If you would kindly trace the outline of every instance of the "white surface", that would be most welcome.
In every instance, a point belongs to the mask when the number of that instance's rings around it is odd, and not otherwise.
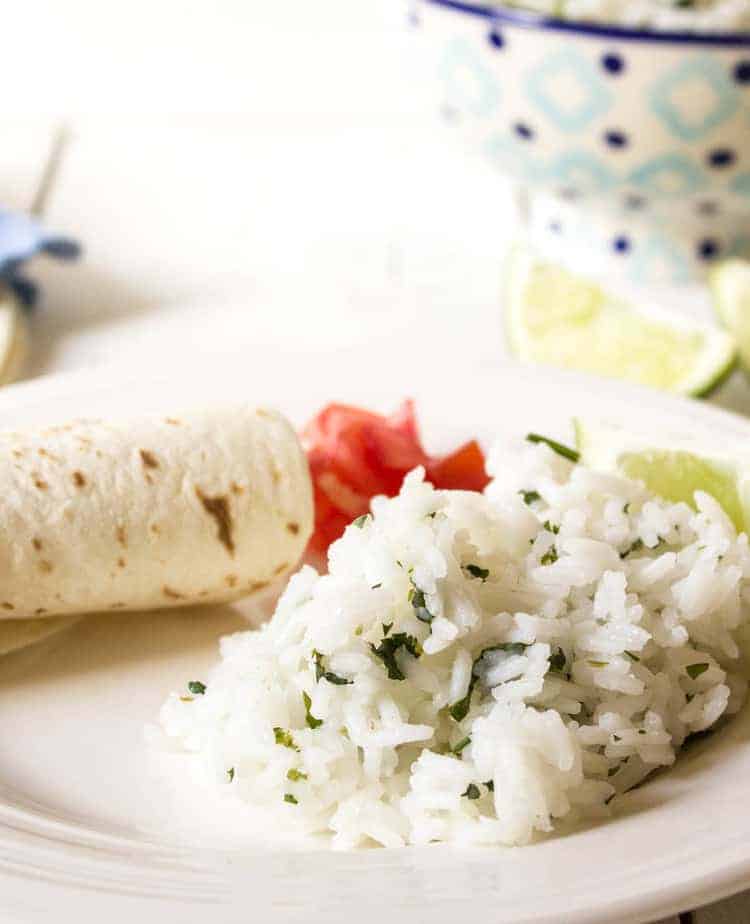
[[[0,885],[4,906],[17,912],[19,921],[36,921],[27,880],[36,877],[35,900],[54,905],[62,921],[102,913],[113,923],[141,914],[163,921],[245,920],[250,906],[259,920],[302,921],[316,908],[329,922],[380,921],[382,907],[368,902],[371,895],[398,895],[387,911],[394,924],[421,913],[438,923],[451,921],[468,906],[499,924],[616,922],[633,923],[729,892],[750,875],[750,850],[743,813],[736,810],[750,772],[750,709],[714,737],[693,747],[675,769],[628,796],[614,821],[518,850],[374,850],[340,854],[303,848],[291,852],[222,824],[222,813],[236,815],[234,806],[208,805],[177,772],[175,788],[144,742],[143,725],[154,719],[165,691],[199,675],[214,658],[217,635],[240,626],[246,604],[149,617],[101,617],[6,660],[0,684],[0,723],[4,738],[0,800]],[[643,398],[649,398],[648,418],[681,429],[707,426],[716,438],[750,434],[750,424],[714,410],[614,384],[601,385],[592,395],[590,381],[515,368],[472,370],[458,365],[453,380],[424,360],[416,360],[410,373],[377,378],[377,362],[365,352],[296,360],[297,380],[271,357],[243,352],[205,363],[201,382],[188,370],[166,373],[155,383],[143,378],[104,386],[97,375],[45,379],[0,392],[0,416],[6,426],[58,421],[74,414],[129,414],[138,409],[160,410],[243,390],[261,400],[272,400],[300,423],[336,392],[344,399],[387,409],[407,392],[416,396],[428,443],[436,449],[466,435],[521,437],[530,427],[565,437],[567,414],[604,414],[634,426],[644,419]],[[581,875],[588,864],[596,864],[596,878]]]
[[[45,297],[33,320],[35,339],[29,374],[94,366],[105,380],[111,365],[154,369],[191,348],[218,352],[231,343],[249,351],[255,343],[274,353],[300,391],[306,389],[294,354],[327,347],[347,351],[357,344],[370,344],[371,359],[402,376],[405,391],[415,383],[414,358],[426,356],[444,377],[451,377],[457,357],[483,368],[503,362],[498,301],[500,252],[513,227],[510,195],[485,168],[444,147],[444,138],[425,136],[419,94],[396,56],[402,18],[399,0],[296,0],[275,4],[262,0],[180,4],[135,2],[124,15],[88,0],[68,0],[63,10],[55,0],[35,0],[16,6],[0,66],[4,86],[14,88],[4,103],[3,148],[0,154],[0,203],[29,207],[59,118],[70,117],[75,132],[46,210],[49,227],[76,234],[86,243],[87,256],[76,268],[39,261],[33,273],[45,286]],[[84,646],[71,667],[62,666],[45,681],[49,691],[106,677],[109,663],[147,662],[159,672],[167,642],[152,640],[147,624],[95,663]],[[20,924],[30,912],[52,906],[46,883],[31,878],[10,904],[0,890],[0,918]],[[210,659],[222,616],[204,637],[205,622],[181,624],[179,649],[187,661]],[[750,918],[750,900],[744,897],[695,912],[695,924],[742,924]],[[737,376],[714,399],[727,406],[750,411],[750,391]],[[84,755],[100,776],[119,764],[77,731]],[[137,740],[141,721],[161,700],[152,698],[125,725],[127,744]],[[56,791],[86,793],[88,769],[78,782],[67,769]],[[546,397],[551,413],[566,417],[568,398],[552,389]],[[24,773],[37,774],[34,749],[45,745],[23,732],[32,747]],[[23,667],[33,688],[33,654]],[[59,737],[66,742],[73,731],[64,725]],[[405,892],[419,891],[412,878]],[[496,415],[505,415],[507,395]]]

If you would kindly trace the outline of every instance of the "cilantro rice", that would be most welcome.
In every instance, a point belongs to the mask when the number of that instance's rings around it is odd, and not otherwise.
[[[488,466],[494,479],[483,494],[433,490],[417,469],[408,476],[397,499],[375,498],[371,516],[355,521],[330,549],[328,575],[306,566],[292,578],[268,626],[221,639],[221,662],[186,695],[184,690],[172,694],[160,711],[163,729],[232,798],[271,809],[279,823],[304,833],[332,832],[334,846],[425,844],[434,841],[521,845],[557,823],[606,815],[612,799],[672,762],[686,738],[738,710],[747,694],[738,644],[750,599],[748,543],[709,495],[696,492],[696,509],[655,499],[638,483],[578,466],[543,441],[512,451],[494,450]]]

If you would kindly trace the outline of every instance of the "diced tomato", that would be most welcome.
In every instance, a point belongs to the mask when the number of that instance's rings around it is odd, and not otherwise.
[[[476,441],[472,440],[446,456],[432,460],[426,467],[426,477],[436,488],[481,491],[485,488],[489,481],[485,468],[484,454]]]
[[[422,447],[412,401],[407,399],[395,413],[388,417],[348,405],[332,404],[323,409],[302,431],[302,440],[308,454],[315,495],[315,531],[309,547],[316,552],[325,552],[329,544],[340,536],[352,520],[368,511],[371,498],[379,493],[393,496],[399,492],[405,475],[419,464],[424,466],[429,480],[438,488],[482,490],[487,483],[483,453],[476,441],[471,441],[445,457],[430,457]]]

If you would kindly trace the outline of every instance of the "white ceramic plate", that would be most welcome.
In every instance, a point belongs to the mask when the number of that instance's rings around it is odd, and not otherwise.
[[[212,800],[174,769],[168,771],[145,742],[144,727],[155,719],[166,692],[203,673],[216,657],[216,638],[241,626],[250,609],[247,604],[145,616],[113,615],[85,620],[70,630],[0,661],[0,910],[16,924],[46,919],[53,908],[58,921],[156,922],[324,922],[328,924],[480,921],[546,924],[636,923],[721,897],[750,884],[750,843],[745,810],[750,793],[750,710],[716,734],[692,746],[674,768],[623,799],[617,817],[596,826],[518,849],[376,849],[345,853],[260,841],[233,806]],[[144,410],[177,410],[198,401],[239,394],[276,405],[300,423],[330,399],[347,400],[387,410],[407,394],[416,397],[427,444],[444,449],[465,435],[521,437],[530,429],[566,437],[571,414],[594,414],[630,424],[706,432],[712,440],[750,436],[750,424],[715,409],[616,384],[519,368],[451,368],[416,357],[402,368],[372,369],[366,354],[307,359],[300,355],[206,358],[162,380],[104,384],[89,375],[39,381],[0,392],[0,427],[55,421],[82,415],[122,415]]]

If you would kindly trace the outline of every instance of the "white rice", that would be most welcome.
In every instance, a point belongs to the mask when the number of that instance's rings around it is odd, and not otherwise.
[[[327,576],[307,566],[292,578],[268,626],[221,639],[221,661],[204,681],[205,693],[173,692],[161,710],[162,727],[232,797],[272,809],[297,831],[332,832],[334,846],[425,844],[431,842],[526,844],[538,832],[551,832],[557,819],[602,816],[613,796],[634,786],[656,768],[671,765],[686,737],[737,711],[747,692],[737,645],[750,598],[748,543],[709,495],[696,492],[696,510],[652,498],[640,483],[574,466],[544,446],[527,446],[520,452],[493,451],[488,465],[495,478],[484,494],[433,490],[419,469],[408,475],[399,498],[375,498],[370,516],[330,547]],[[457,706],[468,694],[473,689],[465,716]],[[388,645],[395,648],[388,678],[386,661]]]
[[[553,17],[571,20],[613,24],[633,28],[644,28],[660,31],[685,31],[704,32],[745,31],[750,30],[750,0],[695,0],[691,3],[683,5],[677,0],[508,0],[507,5],[524,7]]]

